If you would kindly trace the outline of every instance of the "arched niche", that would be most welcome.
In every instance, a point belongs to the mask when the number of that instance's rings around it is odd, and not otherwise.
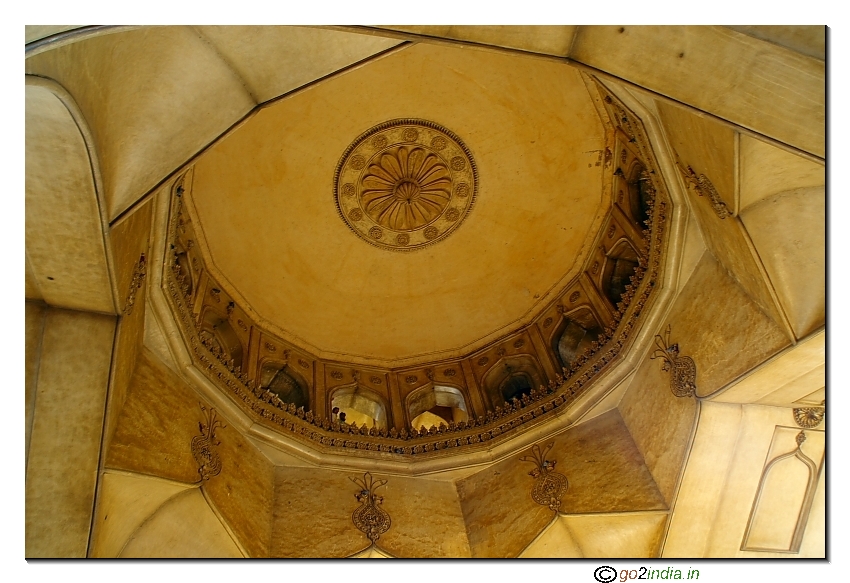
[[[818,473],[818,465],[802,451],[801,446],[806,437],[801,433],[802,439],[798,439],[798,447],[793,451],[777,456],[764,467],[741,546],[741,550],[750,551],[799,553],[799,551],[817,485]]]
[[[339,412],[345,414],[345,422],[349,424],[353,422],[360,426],[364,424],[369,428],[382,429],[388,429],[387,406],[383,399],[375,392],[361,386],[355,386],[343,387],[337,390],[331,395],[330,408],[339,408]]]
[[[592,311],[587,306],[582,306],[564,315],[560,323],[555,329],[551,339],[551,347],[562,367],[568,368],[599,336],[602,332],[602,328]]]
[[[628,188],[628,211],[630,216],[637,226],[641,229],[647,228],[645,222],[650,218],[649,209],[649,203],[651,196],[651,186],[649,180],[649,175],[645,167],[641,162],[636,160],[632,164],[626,174],[626,180]]]
[[[274,393],[284,402],[293,404],[297,407],[302,407],[306,410],[310,410],[310,387],[303,377],[285,363],[271,360],[263,362],[260,368],[260,386]]]
[[[207,308],[203,315],[200,335],[201,339],[212,346],[214,350],[220,350],[227,360],[233,360],[233,366],[241,368],[243,361],[243,347],[238,337],[226,317],[219,314],[213,309]]]
[[[421,388],[407,397],[407,409],[412,428],[417,430],[424,426],[426,429],[443,424],[447,425],[451,422],[457,423],[469,420],[468,411],[465,397],[460,389],[454,387],[442,385],[434,385]]]
[[[621,239],[611,249],[608,253],[602,275],[601,282],[603,292],[613,306],[620,302],[625,289],[639,264],[639,254],[627,239]]]
[[[495,364],[484,377],[483,385],[492,407],[501,406],[514,398],[521,399],[523,395],[529,394],[532,389],[546,384],[546,380],[536,360],[526,355],[517,355],[502,360]]]

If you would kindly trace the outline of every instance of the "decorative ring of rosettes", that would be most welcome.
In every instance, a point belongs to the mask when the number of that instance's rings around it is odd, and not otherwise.
[[[396,119],[379,124],[360,135],[344,152],[336,168],[334,179],[334,197],[340,217],[361,239],[375,246],[390,250],[409,251],[441,241],[459,227],[472,208],[478,191],[477,168],[471,153],[458,136],[434,122],[416,119]]]

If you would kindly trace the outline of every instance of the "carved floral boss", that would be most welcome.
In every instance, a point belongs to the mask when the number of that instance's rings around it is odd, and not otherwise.
[[[334,181],[335,202],[342,218],[356,234],[371,244],[386,249],[404,251],[416,249],[442,240],[457,228],[472,208],[477,192],[477,169],[471,153],[455,134],[433,122],[413,119],[389,120],[372,128],[357,138],[346,150],[337,166]]]

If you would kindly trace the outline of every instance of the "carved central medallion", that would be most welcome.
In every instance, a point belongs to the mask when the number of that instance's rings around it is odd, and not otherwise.
[[[415,119],[398,119],[388,121],[371,128],[360,136],[347,148],[337,166],[334,179],[334,197],[341,217],[355,233],[372,245],[391,250],[408,251],[438,242],[455,230],[470,212],[477,194],[477,168],[469,150],[455,134],[433,122]]]

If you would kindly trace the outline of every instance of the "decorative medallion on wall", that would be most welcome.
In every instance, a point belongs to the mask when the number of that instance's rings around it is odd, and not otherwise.
[[[542,452],[537,444],[532,447],[532,456],[522,456],[519,460],[534,463],[537,467],[528,474],[535,480],[531,495],[533,500],[538,504],[546,506],[557,512],[560,508],[561,498],[568,488],[568,480],[564,475],[555,471],[556,461],[544,459],[546,455],[552,448],[555,443],[550,443]]]
[[[671,390],[676,397],[688,397],[696,394],[696,367],[693,359],[687,356],[679,356],[679,348],[677,343],[670,345],[669,340],[671,328],[668,324],[664,339],[660,334],[655,336],[655,343],[658,348],[651,354],[650,359],[662,358],[664,362],[661,369],[666,372],[672,371],[671,384]]]
[[[396,119],[379,124],[360,135],[346,150],[338,163],[334,177],[334,199],[341,217],[355,233],[370,244],[386,249],[401,251],[414,250],[443,240],[461,224],[473,206],[478,190],[477,168],[470,151],[454,133],[433,122],[416,119]]]
[[[391,520],[389,514],[378,506],[383,502],[383,497],[375,495],[376,490],[387,483],[387,480],[374,480],[370,473],[366,472],[362,478],[348,478],[359,486],[361,490],[354,496],[362,505],[352,513],[352,520],[355,526],[364,533],[374,543],[391,527]]]
[[[825,415],[825,407],[805,407],[803,408],[794,408],[793,413],[796,424],[800,427],[806,429],[812,429],[818,427],[823,420]]]
[[[216,429],[227,427],[218,420],[215,408],[208,409],[203,405],[199,405],[205,416],[204,420],[198,423],[201,434],[192,438],[191,445],[192,454],[199,467],[198,471],[203,481],[219,474],[222,468],[221,459],[212,448],[221,443],[215,440]]]

